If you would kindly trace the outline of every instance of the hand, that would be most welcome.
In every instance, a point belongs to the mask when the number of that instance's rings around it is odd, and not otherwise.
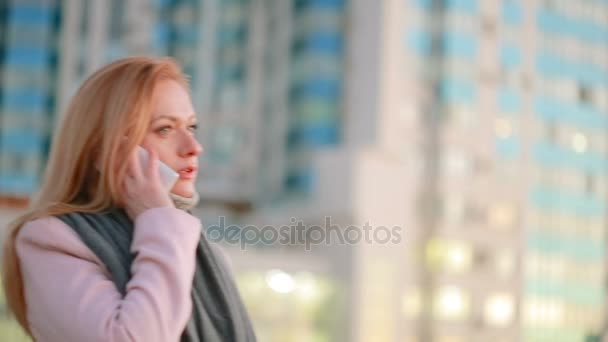
[[[125,209],[127,213],[133,220],[139,215],[148,209],[162,207],[175,207],[167,192],[164,188],[161,181],[158,169],[158,159],[155,151],[149,151],[149,156],[148,165],[144,168],[141,164],[136,150],[132,154],[128,160],[128,166],[123,185]]]

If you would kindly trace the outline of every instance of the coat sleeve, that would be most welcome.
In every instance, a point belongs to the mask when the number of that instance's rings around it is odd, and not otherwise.
[[[201,231],[200,221],[186,212],[172,207],[149,209],[136,218],[131,251],[138,253],[132,264],[132,277],[127,284],[124,299],[116,288],[105,267],[71,228],[55,217],[48,217],[25,223],[17,237],[16,246],[23,277],[28,322],[35,340],[41,342],[99,341],[110,342],[165,342],[178,341],[191,314],[191,290],[196,260],[195,254]]]

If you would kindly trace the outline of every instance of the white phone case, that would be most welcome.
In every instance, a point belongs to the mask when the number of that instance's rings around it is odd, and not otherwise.
[[[158,164],[159,166],[159,172],[162,184],[167,191],[170,191],[179,177],[179,174],[172,169],[161,161],[159,160]],[[142,167],[147,167],[149,155],[148,151],[140,146],[138,146],[138,153]]]

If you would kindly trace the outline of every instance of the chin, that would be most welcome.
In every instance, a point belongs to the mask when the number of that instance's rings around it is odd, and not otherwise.
[[[193,196],[195,192],[195,188],[193,182],[187,182],[178,181],[176,185],[173,188],[171,192],[176,195],[184,197],[191,197]]]

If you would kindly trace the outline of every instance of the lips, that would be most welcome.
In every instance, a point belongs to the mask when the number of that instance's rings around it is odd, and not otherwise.
[[[192,179],[196,176],[197,168],[197,167],[193,165],[194,166],[189,166],[179,170],[178,172],[180,176],[180,179]]]

